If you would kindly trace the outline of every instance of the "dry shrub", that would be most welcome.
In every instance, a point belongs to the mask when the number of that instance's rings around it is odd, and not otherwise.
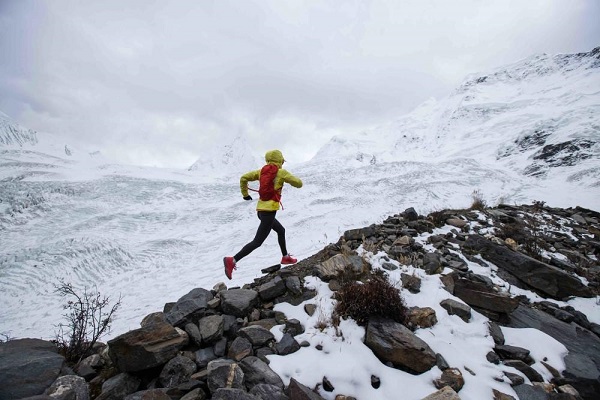
[[[483,197],[482,193],[478,190],[474,190],[471,196],[473,201],[471,206],[470,209],[473,210],[478,210],[482,211],[486,209],[487,208],[487,204]]]
[[[355,320],[359,325],[365,326],[371,316],[379,316],[388,318],[400,323],[404,323],[406,316],[406,305],[401,297],[398,289],[389,282],[385,273],[380,270],[376,270],[371,274],[371,278],[364,283],[354,282],[349,282],[343,285],[341,289],[337,294],[338,302],[335,309],[335,313],[342,317],[349,317]]]

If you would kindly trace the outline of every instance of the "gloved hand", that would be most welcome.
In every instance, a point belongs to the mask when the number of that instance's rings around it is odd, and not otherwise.
[[[252,200],[252,197],[250,195],[248,195],[242,198],[245,200]]]

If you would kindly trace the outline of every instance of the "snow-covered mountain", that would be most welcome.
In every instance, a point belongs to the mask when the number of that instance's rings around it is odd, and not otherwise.
[[[335,137],[317,153],[315,160],[344,157],[356,163],[369,164],[382,161],[471,159],[483,164],[515,171],[522,175],[578,183],[584,186],[600,186],[600,46],[589,53],[533,56],[510,65],[485,73],[471,75],[449,96],[439,101],[431,99],[409,114],[376,129],[351,136]]]
[[[2,115],[3,139],[13,138],[11,143],[0,145],[0,304],[0,332],[15,337],[52,337],[62,312],[62,300],[55,292],[55,286],[61,278],[78,287],[97,285],[103,293],[113,298],[123,295],[123,306],[113,326],[113,335],[138,327],[140,318],[187,293],[191,287],[211,287],[223,279],[222,256],[232,255],[254,236],[257,223],[254,203],[240,198],[238,173],[262,166],[262,160],[254,160],[243,137],[224,146],[216,158],[201,159],[186,171],[105,164],[58,137],[42,133],[33,134]],[[469,207],[474,190],[490,204],[544,201],[550,206],[600,208],[598,140],[600,121],[600,85],[597,50],[582,55],[537,56],[489,73],[472,76],[446,99],[428,101],[413,112],[375,130],[334,138],[308,163],[289,167],[291,172],[305,181],[302,189],[286,187],[283,192],[284,210],[277,215],[287,230],[289,251],[300,258],[306,258],[337,239],[345,230],[368,225],[413,206],[422,214],[439,209]],[[261,275],[260,270],[280,259],[276,237],[269,237],[263,246],[241,262],[231,283],[238,286]]]
[[[264,162],[254,156],[248,141],[244,136],[239,135],[230,142],[218,144],[204,154],[193,164],[189,167],[188,171],[197,171],[205,175],[217,177],[238,176],[248,171],[260,168]]]

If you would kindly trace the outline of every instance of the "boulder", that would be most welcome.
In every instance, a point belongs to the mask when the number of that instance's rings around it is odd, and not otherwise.
[[[109,356],[121,372],[133,372],[147,369],[162,365],[177,355],[177,352],[187,345],[189,340],[187,334],[183,331],[168,324],[152,324],[123,334],[109,341]]]
[[[232,388],[221,388],[216,390],[213,394],[211,398],[213,400],[256,400],[256,397],[255,397],[244,390],[240,389]]]
[[[365,344],[373,351],[375,355],[385,363],[390,362],[397,367],[419,374],[429,370],[436,365],[436,356],[426,342],[419,338],[407,328],[395,321],[378,317],[369,319],[366,333]]]
[[[482,283],[463,278],[454,279],[454,295],[458,297],[466,303],[471,306],[494,312],[508,314],[515,310],[519,304],[518,299],[496,292],[493,289]]]
[[[103,384],[101,394],[95,399],[100,400],[111,400],[122,399],[131,394],[135,393],[139,388],[141,381],[139,378],[127,373],[121,373],[109,379]]]
[[[503,360],[503,364],[509,367],[512,367],[523,373],[531,382],[544,382],[543,377],[534,369],[524,362],[520,360]]]
[[[421,307],[412,307],[407,310],[406,315],[407,323],[410,327],[427,328],[434,326],[437,322],[435,310],[429,307],[419,308]]]
[[[562,384],[571,384],[580,394],[585,399],[594,399],[596,394],[600,392],[600,338],[591,332],[573,323],[567,324],[542,311],[521,305],[512,313],[509,326],[515,328],[535,328],[549,335],[564,345],[569,352],[564,359],[566,370],[562,371],[564,378],[557,383]]]
[[[275,341],[274,335],[268,330],[260,326],[254,325],[252,326],[248,326],[240,329],[238,332],[239,337],[242,337],[246,339],[252,344],[254,348],[266,346],[270,342]]]
[[[471,308],[467,305],[457,301],[453,299],[446,299],[439,303],[448,313],[450,315],[455,315],[459,317],[464,321],[468,323],[471,317]]]
[[[166,393],[168,389],[162,388],[158,389],[151,389],[139,391],[131,394],[125,397],[124,400],[172,400],[170,396]]]
[[[284,281],[280,276],[276,276],[276,277],[258,287],[258,293],[260,297],[263,301],[268,301],[285,294],[286,290],[286,285]]]
[[[89,400],[90,396],[88,384],[82,376],[71,375],[60,376],[45,392],[45,394],[51,397],[55,400]]]
[[[207,367],[208,363],[218,358],[215,353],[213,347],[208,347],[199,350],[195,352],[195,361],[198,368],[202,369]]]
[[[241,337],[237,337],[231,344],[229,348],[228,354],[228,358],[236,361],[240,361],[244,358],[253,354],[253,347],[249,340],[245,338]]]
[[[65,363],[64,357],[58,354],[56,346],[48,341],[36,339],[19,339],[0,343],[0,398],[9,400],[40,395],[58,378]]]
[[[99,354],[94,354],[82,360],[76,367],[76,373],[87,381],[92,379],[98,375],[98,371],[104,364],[102,359]]]
[[[163,368],[159,376],[159,381],[162,387],[169,388],[175,387],[184,382],[189,381],[191,376],[196,372],[197,368],[196,363],[187,357],[179,355],[167,362],[167,363]]]
[[[401,273],[401,275],[402,287],[408,290],[409,292],[414,293],[418,293],[420,292],[421,284],[421,279],[417,276],[404,273]]]
[[[316,265],[314,268],[314,274],[321,279],[326,282],[343,274],[349,274],[352,276],[360,276],[366,270],[366,265],[361,257],[353,255],[336,254],[336,255],[321,263]]]
[[[447,386],[423,398],[422,400],[461,400],[457,393],[451,388],[451,387]]]
[[[276,345],[277,354],[282,355],[286,355],[291,354],[299,350],[300,346],[298,343],[290,333],[286,333],[282,338]]]
[[[442,272],[443,268],[441,260],[441,255],[438,253],[425,253],[423,260],[423,268],[428,275],[438,274]]]
[[[319,394],[313,391],[293,378],[291,378],[289,385],[286,389],[286,394],[289,396],[290,400],[325,400]]]
[[[258,302],[258,294],[256,291],[248,289],[233,289],[221,292],[221,307],[224,313],[243,318],[249,314]]]
[[[284,281],[287,289],[292,295],[297,296],[301,295],[302,293],[302,284],[299,277],[295,275],[291,275],[293,276],[287,276]]]
[[[199,322],[199,329],[203,344],[208,345],[213,344],[218,341],[223,337],[224,329],[224,318],[220,315],[211,315],[202,318]]]
[[[280,387],[273,385],[261,383],[254,386],[249,390],[249,393],[254,396],[255,396],[256,400],[288,400],[288,397]]]
[[[344,232],[344,239],[348,241],[353,240],[357,240],[359,241],[364,239],[362,238],[366,238],[374,236],[376,233],[376,231],[374,227],[367,227],[363,228],[355,229],[348,230]]]
[[[202,388],[196,388],[184,395],[180,400],[204,400],[207,398],[206,394]],[[172,400],[169,396],[169,399],[164,399],[167,400]],[[159,400],[163,400],[161,399],[156,399]]]
[[[460,370],[456,368],[448,368],[443,371],[442,376],[434,381],[436,388],[440,389],[448,386],[452,388],[456,392],[460,391],[464,385],[465,381]]]
[[[520,360],[530,365],[535,362],[530,355],[530,351],[524,348],[508,345],[496,345],[494,350],[503,360],[507,359]]]
[[[464,245],[467,249],[479,252],[484,259],[494,264],[499,268],[506,271],[531,288],[547,296],[561,300],[570,296],[593,298],[593,292],[577,278],[557,268],[527,256],[519,252],[515,252],[503,245],[496,244],[479,235],[470,235]]]
[[[230,360],[223,359],[219,359],[210,362],[207,367],[207,383],[211,394],[214,394],[219,388],[245,389],[244,384],[244,373],[237,363]]]
[[[197,288],[192,290],[187,294],[180,298],[170,310],[165,315],[168,322],[174,326],[183,326],[187,323],[196,321],[203,316],[208,306],[208,301],[212,300],[214,297],[210,291],[202,288]]]
[[[257,357],[253,356],[250,356],[243,359],[239,364],[244,374],[244,381],[247,388],[250,389],[254,386],[260,384],[265,383],[276,386],[281,389],[285,388],[283,382],[279,376],[263,361]]]

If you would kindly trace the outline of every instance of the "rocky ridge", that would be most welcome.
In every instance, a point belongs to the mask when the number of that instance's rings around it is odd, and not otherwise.
[[[600,390],[600,325],[589,321],[585,314],[569,306],[561,306],[557,303],[572,296],[594,297],[600,290],[600,214],[584,208],[558,209],[535,203],[531,205],[434,212],[425,217],[410,209],[386,219],[383,223],[346,231],[339,241],[295,265],[281,269],[279,265],[264,269],[264,276],[241,288],[227,288],[222,282],[211,289],[196,288],[159,312],[144,317],[140,328],[115,337],[71,370],[51,343],[33,339],[13,340],[0,344],[0,399],[84,399],[319,399],[336,390],[325,376],[318,391],[292,379],[287,386],[269,367],[269,354],[287,355],[311,344],[294,339],[307,327],[273,309],[275,304],[286,302],[297,305],[315,296],[315,292],[304,287],[303,282],[308,276],[318,276],[335,292],[349,280],[368,280],[373,268],[366,260],[364,253],[385,252],[390,262],[382,264],[384,269],[397,269],[399,265],[413,265],[441,279],[446,290],[463,301],[448,299],[440,304],[450,314],[456,315],[468,323],[474,310],[489,318],[489,330],[496,347],[486,356],[489,362],[515,368],[515,373],[506,373],[503,379],[512,386],[520,399],[593,399]],[[414,307],[407,311],[407,323],[403,325],[380,315],[369,319],[364,342],[384,364],[417,375],[437,366],[443,373],[433,383],[439,390],[425,399],[459,399],[468,368],[450,365],[412,331],[437,324],[433,309]],[[528,349],[505,345],[500,326],[537,328],[568,347],[564,371],[544,363],[554,377],[548,382],[531,366],[533,360]],[[502,287],[470,270],[465,259],[494,270],[509,286]],[[401,290],[420,291],[420,278],[403,273]],[[532,302],[527,296],[510,294],[512,286],[537,293],[544,301]],[[269,329],[281,325],[285,335],[278,341]],[[510,395],[494,390],[489,398],[510,400]],[[435,234],[441,226],[453,227],[443,234]],[[429,234],[425,244],[414,239],[424,234]],[[380,378],[372,376],[371,385],[376,389]],[[305,313],[314,313],[316,309],[307,303]],[[351,399],[339,393],[335,399]]]

